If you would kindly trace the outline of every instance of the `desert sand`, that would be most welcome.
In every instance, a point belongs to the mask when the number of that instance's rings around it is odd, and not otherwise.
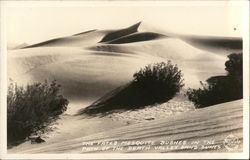
[[[152,121],[143,122],[135,124],[107,130],[96,134],[92,134],[88,136],[84,136],[76,138],[68,138],[62,139],[53,143],[43,144],[37,144],[32,147],[28,144],[24,144],[11,150],[10,153],[17,151],[21,153],[88,153],[111,152],[165,152],[226,152],[230,151],[237,152],[242,152],[242,143],[233,150],[228,149],[225,140],[228,136],[232,135],[236,137],[239,142],[242,142],[242,101],[241,100],[217,105],[194,111],[190,111],[177,115]],[[104,150],[100,144],[100,142],[104,142],[109,143],[108,148]],[[192,141],[197,141],[200,143],[191,145]],[[167,144],[169,143],[179,143],[174,145]],[[121,150],[115,150],[120,147],[124,148]],[[153,142],[155,143],[148,148],[148,146]],[[156,149],[158,145],[162,147],[157,149]],[[136,143],[133,145],[128,143]],[[140,148],[145,147],[144,150]],[[208,114],[210,115],[208,119]]]
[[[165,137],[173,140],[189,138],[192,133],[192,138],[201,139],[203,135],[208,137],[214,135],[217,143],[222,145],[222,139],[230,132],[234,133],[241,138],[242,126],[234,125],[242,121],[242,102],[238,101],[207,108],[209,109],[195,110],[194,105],[185,98],[182,94],[178,95],[170,101],[163,104],[135,111],[129,111],[121,113],[116,113],[103,117],[90,117],[82,115],[76,116],[76,113],[81,109],[86,107],[110,91],[131,81],[135,72],[148,64],[171,60],[173,64],[177,64],[184,75],[185,90],[187,87],[196,88],[200,87],[200,81],[204,81],[211,76],[222,75],[226,74],[224,68],[224,64],[227,59],[226,55],[235,52],[241,52],[240,44],[242,44],[242,40],[237,38],[187,36],[163,33],[159,33],[149,30],[147,26],[142,23],[138,23],[127,28],[115,30],[92,30],[65,37],[50,40],[18,49],[8,50],[8,77],[18,84],[22,85],[39,81],[50,80],[55,80],[62,85],[62,93],[70,102],[68,109],[52,127],[55,127],[54,131],[41,135],[47,142],[42,144],[31,144],[27,142],[8,150],[12,153],[82,153],[80,145],[81,141],[90,141],[98,139],[106,140],[110,139],[120,141],[127,139],[132,139],[140,138],[144,140],[149,139],[158,140]],[[163,152],[161,151],[152,149],[147,152]],[[187,150],[174,150],[177,151],[189,151]],[[225,147],[219,150],[224,151]]]

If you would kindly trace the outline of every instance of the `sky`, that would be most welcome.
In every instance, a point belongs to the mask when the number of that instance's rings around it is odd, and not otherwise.
[[[155,28],[169,32],[184,34],[206,35],[210,35],[230,37],[241,37],[242,31],[242,9],[240,6],[218,5],[195,6],[190,5],[182,6],[143,6],[139,5],[131,6],[100,6],[83,6],[79,7],[67,6],[63,6],[59,7],[55,6],[37,6],[7,7],[6,14],[7,42],[18,43],[25,43],[32,44],[54,38],[70,35],[81,32],[94,29],[109,29],[124,28],[141,21]]]

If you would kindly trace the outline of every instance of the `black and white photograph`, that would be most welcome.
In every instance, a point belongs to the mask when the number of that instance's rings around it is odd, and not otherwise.
[[[249,157],[249,73],[249,25],[249,1],[213,1],[209,2],[195,1],[182,2],[178,1],[77,1],[73,2],[65,1],[1,1],[1,142],[1,153],[3,159],[14,158],[52,159],[57,157],[70,159],[72,155],[81,158],[97,159],[110,158],[132,158],[134,153],[137,158],[151,159],[164,157],[179,158],[231,158],[245,158]]]

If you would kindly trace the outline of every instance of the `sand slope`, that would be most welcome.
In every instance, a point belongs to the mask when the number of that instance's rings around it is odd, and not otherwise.
[[[242,151],[242,100],[238,100],[205,108],[180,114],[178,115],[158,120],[145,122],[119,128],[80,138],[63,140],[63,141],[52,144],[39,147],[39,144],[35,147],[27,148],[20,153],[82,153],[89,152],[93,153],[98,152],[200,152],[200,151],[209,152]],[[101,148],[95,151],[91,151],[86,148],[82,149],[82,147],[86,147],[83,142],[96,142],[99,141],[118,141],[116,146],[124,147],[124,150],[114,151],[111,144],[110,148],[104,151],[101,151]],[[187,144],[193,140],[201,142],[197,145],[198,149],[166,148],[168,145],[164,144],[165,149],[156,149],[155,146],[159,146],[161,140],[170,141],[187,141]],[[153,141],[156,143],[149,148],[142,150],[128,150],[133,146],[130,144],[121,143],[124,141]],[[232,150],[227,150],[224,141],[228,135],[237,137],[240,145]],[[204,140],[214,140],[213,145],[204,146]],[[97,147],[96,143],[94,143],[93,147]],[[147,147],[147,145],[139,145],[142,146]],[[210,149],[215,148],[217,149]]]

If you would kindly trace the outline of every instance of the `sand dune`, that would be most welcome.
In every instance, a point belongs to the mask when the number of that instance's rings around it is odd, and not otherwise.
[[[8,77],[22,85],[36,81],[52,80],[56,79],[63,87],[62,93],[71,100],[83,101],[87,99],[91,99],[95,100],[112,90],[127,83],[132,80],[133,74],[141,68],[151,63],[153,63],[171,60],[173,64],[177,64],[184,74],[185,84],[185,88],[189,87],[196,88],[200,86],[200,81],[204,81],[210,77],[225,74],[224,64],[227,59],[225,55],[221,54],[220,49],[211,53],[206,48],[200,49],[187,43],[183,37],[176,37],[165,35],[159,33],[147,31],[140,32],[141,22],[127,28],[118,30],[93,30],[76,34],[72,36],[64,37],[51,40],[32,45],[22,49],[14,50],[8,52]],[[150,38],[142,41],[148,33]],[[107,44],[110,43],[119,43],[123,44]]]
[[[51,80],[56,79],[63,87],[64,94],[68,97],[75,99],[97,98],[101,96],[105,93],[132,80],[132,75],[141,68],[148,64],[170,60],[180,68],[184,72],[185,83],[187,87],[199,87],[199,81],[205,81],[208,77],[224,74],[224,64],[226,60],[226,57],[220,56],[204,51],[195,48],[178,39],[172,38],[165,38],[159,40],[140,42],[141,43],[120,44],[112,45],[106,44],[102,45],[100,44],[91,45],[86,48],[68,46],[53,47],[49,45],[49,47],[37,47],[29,48],[13,51],[9,53],[9,63],[8,74],[10,78],[22,84],[29,83],[35,81]]]
[[[241,152],[242,150],[242,105],[242,100],[238,100],[205,108],[180,114],[179,115],[152,121],[121,127],[113,130],[109,130],[92,135],[73,139],[69,139],[48,145],[36,145],[36,147],[27,147],[19,153],[95,153],[104,152],[108,153],[112,152],[145,152],[149,153],[156,152],[231,152]],[[225,140],[228,136],[237,137],[240,146],[229,148],[233,150],[228,150]],[[123,142],[134,141],[144,142],[155,141],[148,149],[148,145],[134,145]],[[117,142],[117,145],[110,144],[106,150],[102,150],[102,146],[96,144],[101,141],[110,142]],[[181,142],[186,141],[186,144],[174,145],[163,144],[163,139],[165,142],[172,141],[177,141]],[[144,150],[133,150],[132,147],[145,147]],[[207,145],[209,144],[204,143],[205,140],[213,140],[213,144]],[[84,142],[94,142],[91,146],[84,145]],[[198,145],[191,145],[191,141],[198,141]],[[123,150],[114,150],[114,147],[123,147]],[[191,148],[185,148],[185,146],[194,146]],[[91,147],[99,147],[97,148],[91,150]]]

